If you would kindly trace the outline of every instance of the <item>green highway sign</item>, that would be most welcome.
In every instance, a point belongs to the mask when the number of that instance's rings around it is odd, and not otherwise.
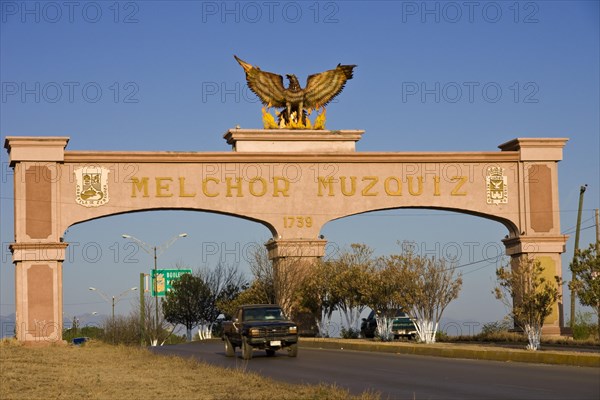
[[[191,274],[193,270],[189,269],[158,269],[156,270],[152,270],[152,296],[159,296],[164,297],[167,291],[170,291],[172,288],[172,282],[177,279],[182,275],[187,273]]]

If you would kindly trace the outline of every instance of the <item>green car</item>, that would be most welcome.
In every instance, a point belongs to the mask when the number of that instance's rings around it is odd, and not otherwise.
[[[398,339],[402,337],[410,339],[415,339],[417,335],[417,331],[413,322],[404,312],[398,311],[395,318],[393,319],[392,328],[392,332],[394,336],[394,339]],[[368,317],[362,319],[361,330],[362,336],[366,338],[374,338],[377,330],[376,315],[374,311],[371,311]]]

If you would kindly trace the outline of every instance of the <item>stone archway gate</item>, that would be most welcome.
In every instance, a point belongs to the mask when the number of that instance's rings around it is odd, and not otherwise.
[[[495,220],[507,227],[508,234],[503,241],[512,260],[529,255],[539,259],[549,275],[561,275],[561,257],[567,238],[560,231],[557,163],[562,159],[562,151],[567,138],[518,138],[500,145],[500,152],[357,152],[354,147],[364,131],[302,131],[233,129],[223,136],[232,147],[232,152],[106,152],[65,150],[69,137],[6,137],[5,144],[14,173],[14,205],[15,241],[10,246],[15,266],[16,334],[19,341],[54,341],[62,339],[62,264],[67,246],[62,237],[68,226],[104,216],[143,210],[176,209],[209,211],[242,217],[261,223],[271,231],[273,237],[266,245],[274,263],[294,257],[308,263],[323,255],[326,241],[319,237],[322,226],[331,220],[368,211],[401,208],[426,208],[456,211]],[[545,333],[560,333],[562,306],[558,304],[546,322]]]

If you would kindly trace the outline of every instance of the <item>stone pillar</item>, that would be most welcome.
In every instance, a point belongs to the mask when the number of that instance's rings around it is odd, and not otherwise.
[[[63,319],[62,314],[62,264],[65,255],[66,243],[13,243],[10,247],[13,254],[13,261],[15,265],[16,329],[16,336],[19,341],[28,342],[50,343],[62,340]]]
[[[289,316],[299,325],[300,333],[306,335],[314,335],[316,328],[313,316],[307,313],[302,313],[294,295],[306,272],[325,254],[326,239],[276,239],[266,243],[269,258],[273,263],[275,283],[275,291],[276,301]]]
[[[547,281],[554,282],[554,276],[562,277],[561,259],[561,255],[565,250],[565,246],[567,237],[563,236],[550,237],[546,236],[539,237],[533,236],[521,236],[523,237],[503,239],[506,249],[506,253],[511,256],[511,267],[516,267],[522,258],[529,257],[539,260],[544,270],[543,274]],[[554,306],[552,313],[546,319],[542,331],[543,335],[560,335],[564,333],[564,323],[563,302],[562,297]],[[562,285],[558,290],[562,296]]]
[[[568,140],[564,138],[518,138],[498,146],[503,151],[519,151],[518,178],[519,201],[518,234],[503,240],[507,255],[511,255],[513,267],[522,257],[531,257],[540,261],[545,270],[545,277],[552,282],[554,275],[562,277],[561,253],[565,252],[565,246],[568,236],[560,234],[560,216],[558,182],[558,163],[563,157],[563,148]],[[551,315],[546,319],[543,329],[543,334],[550,335],[559,335],[564,324],[562,298],[555,306]]]
[[[16,336],[19,341],[43,344],[62,341],[62,262],[64,261],[67,244],[62,242],[63,229],[60,225],[60,189],[59,184],[61,177],[60,165],[64,160],[64,150],[68,141],[67,137],[6,137],[5,146],[9,153],[11,166],[14,170],[14,199],[15,243],[10,245],[15,271]]]

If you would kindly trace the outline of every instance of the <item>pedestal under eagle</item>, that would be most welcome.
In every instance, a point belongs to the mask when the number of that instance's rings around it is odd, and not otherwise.
[[[289,81],[288,87],[284,88],[283,77],[274,73],[263,71],[258,67],[244,61],[234,55],[234,57],[245,71],[248,87],[257,95],[264,106],[262,110],[264,129],[325,129],[325,106],[341,93],[347,81],[353,77],[353,70],[357,65],[344,65],[338,64],[336,68],[321,73],[309,75],[305,88],[301,88],[300,84],[296,76],[288,73],[286,77]],[[314,110],[321,110],[313,125],[308,117]],[[283,109],[275,113],[278,119],[276,123],[274,116],[267,110],[272,107]]]

